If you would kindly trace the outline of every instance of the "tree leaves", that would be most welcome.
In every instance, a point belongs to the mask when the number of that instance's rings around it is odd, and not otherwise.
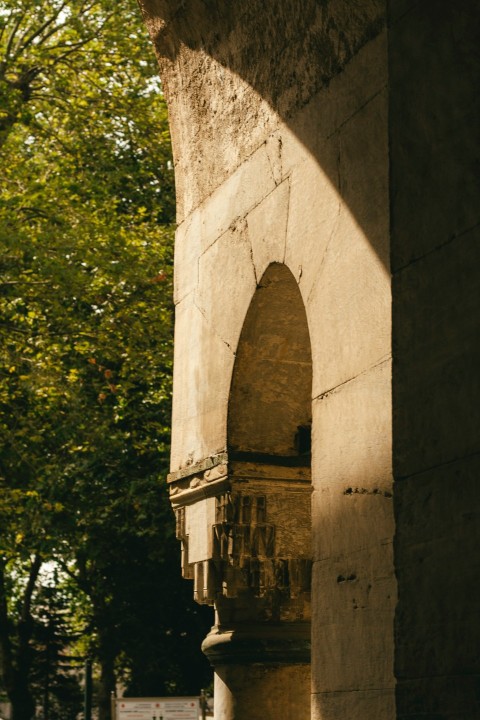
[[[86,599],[82,612],[89,639],[85,646],[99,658],[111,683],[111,669],[118,663],[139,690],[143,674],[161,690],[193,692],[205,669],[199,656],[185,651],[199,671],[187,681],[176,657],[159,668],[153,644],[186,633],[191,647],[205,631],[204,615],[192,607],[179,575],[171,512],[165,489],[169,445],[172,350],[172,271],[174,200],[173,171],[165,105],[151,51],[135,3],[128,0],[0,0],[0,159],[3,179],[0,196],[0,555],[8,592],[16,594],[17,614],[0,620],[14,652],[22,603],[22,577],[27,577],[33,556],[52,563],[74,582]],[[178,612],[179,597],[188,610],[188,631]],[[43,580],[40,572],[32,602],[39,602]],[[40,618],[39,607],[32,607],[33,622]],[[138,619],[148,611],[148,629]]]

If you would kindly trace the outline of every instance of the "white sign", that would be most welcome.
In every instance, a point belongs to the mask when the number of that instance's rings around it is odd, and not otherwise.
[[[115,699],[116,715],[116,720],[199,720],[200,714],[200,702],[198,697],[173,697],[171,698],[127,698]]]

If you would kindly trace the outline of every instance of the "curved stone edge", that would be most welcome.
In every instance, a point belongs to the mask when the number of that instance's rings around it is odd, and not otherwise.
[[[275,665],[310,664],[311,654],[310,623],[304,623],[296,625],[266,626],[250,625],[246,627],[223,630],[215,626],[202,643],[202,650],[213,667],[221,665],[238,665],[259,664]]]

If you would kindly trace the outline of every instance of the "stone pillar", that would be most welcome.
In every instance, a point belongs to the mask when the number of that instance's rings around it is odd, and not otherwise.
[[[197,601],[215,606],[217,621],[201,647],[215,669],[215,720],[224,720],[307,720],[310,716],[310,586],[311,580],[310,521],[310,469],[303,458],[263,458],[248,457],[235,460],[223,453],[170,476],[170,495],[177,519],[177,536],[182,541],[183,574],[194,581],[194,596]]]

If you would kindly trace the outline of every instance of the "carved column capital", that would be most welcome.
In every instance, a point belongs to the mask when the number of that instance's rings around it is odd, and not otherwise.
[[[233,605],[224,602],[248,593],[256,611],[269,621],[305,619],[309,617],[309,600],[311,567],[310,536],[310,468],[296,464],[287,464],[288,458],[279,458],[277,462],[229,461],[224,453],[170,476],[170,496],[177,520],[177,536],[182,543],[182,564],[184,577],[194,579],[194,597],[198,602],[217,606],[231,619]]]

